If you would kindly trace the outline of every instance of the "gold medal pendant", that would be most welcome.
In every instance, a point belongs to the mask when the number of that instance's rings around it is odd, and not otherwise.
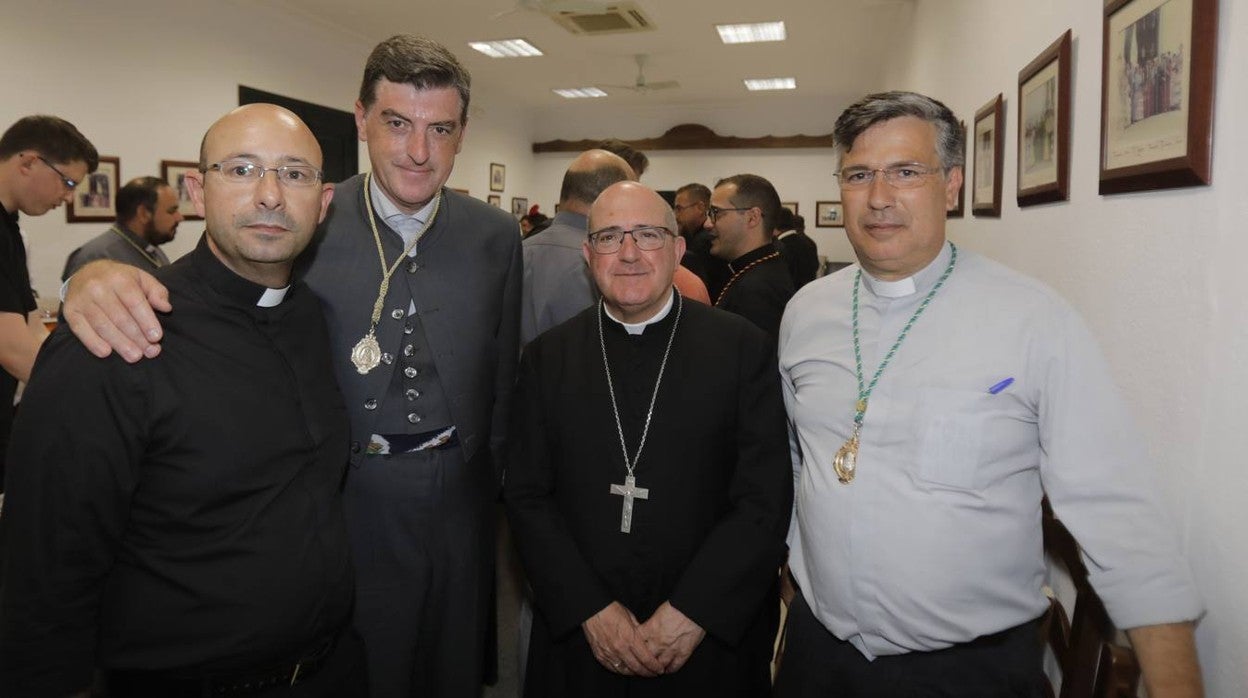
[[[855,428],[855,432],[836,453],[833,463],[834,470],[841,484],[847,484],[852,481],[856,473],[856,463],[859,447],[859,437]]]
[[[380,364],[381,351],[372,327],[369,332],[356,344],[351,353],[351,360],[360,375],[366,374]]]

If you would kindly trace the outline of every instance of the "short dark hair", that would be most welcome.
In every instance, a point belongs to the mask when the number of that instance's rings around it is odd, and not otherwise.
[[[943,169],[947,172],[954,167],[963,167],[965,163],[965,134],[961,125],[950,109],[939,101],[918,93],[902,91],[892,91],[870,94],[846,109],[837,119],[833,133],[838,158],[850,151],[856,138],[873,125],[885,121],[905,116],[913,116],[933,124],[936,129],[936,148]]]
[[[782,232],[794,229],[794,220],[795,216],[789,208],[782,206],[777,210],[777,216],[774,230]]]
[[[614,164],[605,164],[592,170],[577,171],[569,170],[565,173],[562,183],[560,194],[560,202],[576,200],[591,206],[603,190],[618,182],[630,181],[629,173],[621,166]]]
[[[711,196],[711,190],[705,185],[698,183],[691,183],[683,186],[676,190],[675,195],[687,194],[696,201],[709,204]]]
[[[116,198],[116,205],[117,221],[122,222],[131,220],[137,213],[140,207],[146,208],[154,213],[160,189],[171,186],[164,180],[150,175],[131,180],[118,190]]]
[[[0,160],[6,160],[24,150],[34,150],[51,162],[59,164],[81,161],[87,165],[88,174],[98,169],[99,156],[95,146],[71,123],[58,117],[49,115],[33,115],[22,118],[9,127],[0,138]]]
[[[793,229],[804,234],[805,230],[805,221],[804,217],[799,214],[793,214]]]
[[[766,234],[770,235],[775,228],[778,212],[781,207],[779,197],[773,185],[766,179],[760,176],[752,174],[739,174],[719,180],[716,184],[716,188],[726,185],[735,185],[737,189],[736,194],[730,199],[735,207],[758,207],[762,215],[762,227]]]
[[[627,162],[633,170],[639,180],[649,165],[649,160],[645,153],[635,148],[626,142],[615,138],[610,138],[600,142],[594,147],[616,154]]]
[[[458,91],[461,102],[460,123],[466,124],[470,98],[471,78],[469,73],[448,49],[435,41],[416,35],[405,34],[393,36],[381,42],[375,47],[367,60],[358,99],[367,110],[376,99],[376,85],[383,78],[393,83],[410,84],[418,90],[423,90],[453,87]]]

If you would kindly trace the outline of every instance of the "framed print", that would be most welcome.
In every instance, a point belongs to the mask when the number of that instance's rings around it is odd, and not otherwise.
[[[501,209],[501,196],[495,194],[491,194],[487,196],[487,203]]]
[[[963,180],[959,190],[957,200],[955,207],[947,211],[946,218],[960,218],[964,217],[964,208],[967,173],[967,168],[965,165],[965,153],[964,151]],[[965,121],[959,121],[965,145],[968,133]]]
[[[1020,207],[1055,201],[1067,201],[1069,197],[1070,106],[1071,98],[1071,33],[1069,29],[1019,73],[1018,110],[1018,161],[1017,202]]]
[[[781,207],[789,209],[794,215],[798,215],[799,205],[797,202],[781,202]]]
[[[528,202],[527,198],[513,197],[511,203],[511,213],[518,218],[527,214],[528,210]]]
[[[496,163],[490,163],[490,176],[489,183],[490,191],[501,192],[505,190],[505,165]]]
[[[113,222],[116,218],[115,201],[119,185],[120,173],[119,158],[115,156],[100,156],[98,170],[85,176],[75,189],[72,197],[66,208],[67,222]]]
[[[976,112],[974,123],[974,165],[972,195],[972,215],[979,217],[1000,217],[1001,210],[1004,120],[1003,97],[1000,93]]]
[[[195,208],[185,184],[185,173],[198,169],[198,163],[191,161],[162,160],[160,165],[161,171],[161,178],[168,182],[177,194],[179,203],[179,211],[185,220],[202,220],[201,216],[197,215]]]
[[[1101,139],[1099,193],[1103,194],[1211,184],[1212,131],[1218,0],[1107,0],[1104,11],[1102,73]]]
[[[842,202],[838,201],[818,201],[816,204],[816,227],[844,227]]]

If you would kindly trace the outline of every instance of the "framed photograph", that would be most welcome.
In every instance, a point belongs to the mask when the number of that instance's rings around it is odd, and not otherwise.
[[[798,215],[799,211],[799,206],[798,202],[781,202],[781,207],[789,209],[794,215]]]
[[[967,168],[964,163],[963,169],[963,180],[958,193],[957,201],[955,207],[947,211],[947,218],[960,218],[964,217],[964,207],[967,173]],[[967,141],[967,127],[965,121],[959,121],[964,141],[964,145]],[[965,152],[963,154],[965,163]]]
[[[999,217],[1001,213],[1004,119],[1003,97],[1000,93],[976,112],[974,123],[974,164],[972,194],[972,215],[979,217]]]
[[[529,206],[527,198],[513,197],[511,201],[511,213],[518,218],[522,217],[527,214]]]
[[[1100,193],[1105,194],[1210,184],[1218,1],[1214,0],[1110,0],[1105,3],[1103,30]]]
[[[113,222],[116,218],[115,201],[119,185],[120,173],[119,158],[114,156],[100,156],[98,169],[93,173],[88,174],[77,186],[66,208],[67,222]]]
[[[198,163],[193,161],[161,160],[161,178],[168,182],[178,195],[179,207],[180,212],[185,220],[202,220],[201,216],[197,215],[185,184],[185,173],[198,169]]]
[[[1017,202],[1020,207],[1049,202],[1069,200],[1069,175],[1071,75],[1071,33],[1069,29],[1019,73],[1018,104],[1018,161]]]
[[[487,196],[487,203],[501,209],[501,196],[496,194],[491,194]]]
[[[831,228],[837,228],[844,227],[843,210],[841,201],[818,201],[816,204],[816,227]]]
[[[490,176],[489,183],[490,191],[501,192],[505,190],[505,165],[496,163],[490,163]]]

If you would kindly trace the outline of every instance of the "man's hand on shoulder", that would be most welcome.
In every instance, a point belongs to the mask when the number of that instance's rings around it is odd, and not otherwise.
[[[154,311],[169,312],[171,308],[166,288],[151,275],[136,267],[102,259],[85,265],[69,279],[62,315],[73,332],[89,351],[102,359],[115,350],[127,362],[133,363],[144,357],[153,358],[160,353],[161,328]]]
[[[656,611],[640,628],[640,633],[649,649],[663,665],[663,673],[672,673],[682,668],[706,634],[704,629],[668,602],[664,602]]]
[[[639,624],[634,615],[619,602],[613,602],[584,622],[582,626],[594,656],[607,670],[620,674],[647,677],[653,677],[663,673],[663,663],[652,653],[639,633]]]

